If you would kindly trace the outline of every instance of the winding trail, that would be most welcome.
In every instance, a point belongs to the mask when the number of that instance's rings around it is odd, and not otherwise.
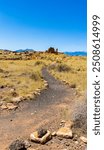
[[[75,90],[70,88],[66,85],[65,85],[61,82],[57,80],[52,76],[50,75],[46,69],[43,69],[42,73],[45,80],[47,81],[49,85],[48,89],[42,91],[40,95],[35,98],[34,100],[30,101],[25,101],[20,103],[18,109],[14,111],[15,110],[9,111],[1,111],[0,109],[0,150],[5,150],[6,147],[14,140],[19,137],[20,138],[29,138],[30,133],[34,131],[36,128],[43,127],[50,129],[52,131],[58,130],[60,122],[61,119],[65,119],[64,112],[68,106],[71,110],[71,108],[73,104],[73,99],[75,99]]]

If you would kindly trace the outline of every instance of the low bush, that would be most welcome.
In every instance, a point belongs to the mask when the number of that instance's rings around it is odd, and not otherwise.
[[[36,81],[39,80],[39,75],[34,73],[33,72],[30,76],[30,78]]]
[[[39,60],[35,62],[35,66],[39,65],[44,64],[43,61],[39,61]]]
[[[67,72],[71,70],[71,69],[68,65],[64,64],[59,64],[57,67],[57,71],[60,72]]]

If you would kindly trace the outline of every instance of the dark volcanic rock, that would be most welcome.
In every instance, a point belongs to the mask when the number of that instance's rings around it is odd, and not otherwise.
[[[9,147],[9,150],[27,150],[27,147],[26,149],[25,144],[23,140],[16,140],[12,142]]]
[[[47,130],[45,129],[39,129],[38,132],[38,137],[41,138],[47,133]]]

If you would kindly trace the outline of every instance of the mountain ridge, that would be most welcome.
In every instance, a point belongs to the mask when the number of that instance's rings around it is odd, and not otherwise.
[[[76,51],[74,52],[64,52],[64,54],[71,56],[87,56],[87,52],[83,51]]]
[[[19,49],[14,51],[15,52],[24,52],[31,51],[35,51],[32,49]]]

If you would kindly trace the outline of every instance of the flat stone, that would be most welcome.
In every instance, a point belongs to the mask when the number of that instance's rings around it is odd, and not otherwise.
[[[87,138],[83,136],[81,136],[80,139],[81,140],[85,143],[87,144]]]
[[[12,103],[7,103],[7,107],[9,110],[16,109],[18,107]]]
[[[72,138],[73,137],[72,130],[70,128],[66,127],[64,127],[60,128],[57,132],[57,136],[65,138]]]
[[[1,109],[7,109],[7,106],[4,104],[2,104],[1,107]]]
[[[23,100],[23,98],[21,97],[16,97],[12,99],[12,102],[17,102],[17,103]]]

